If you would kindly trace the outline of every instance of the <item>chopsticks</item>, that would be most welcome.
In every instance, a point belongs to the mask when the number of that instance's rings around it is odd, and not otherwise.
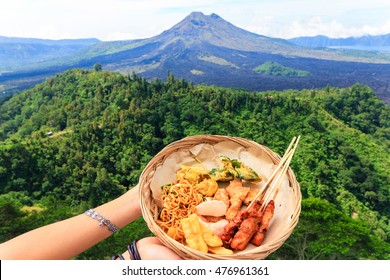
[[[274,200],[278,193],[284,177],[294,154],[298,145],[300,139],[300,135],[297,137],[294,136],[277,167],[267,181],[260,190],[256,196],[248,206],[247,209],[250,209],[257,200],[261,200],[263,198],[264,202],[261,207],[259,211],[263,211],[269,200],[272,194],[273,195],[272,199]],[[262,197],[266,191],[264,198]],[[274,180],[275,175],[276,179]]]

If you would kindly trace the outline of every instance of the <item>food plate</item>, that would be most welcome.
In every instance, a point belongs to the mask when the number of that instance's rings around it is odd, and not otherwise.
[[[274,215],[271,221],[263,243],[259,246],[248,245],[244,251],[237,251],[232,255],[219,255],[201,252],[184,245],[168,236],[156,222],[161,208],[161,186],[175,181],[176,172],[184,165],[210,170],[220,165],[220,156],[224,156],[241,161],[258,173],[262,177],[262,181],[256,184],[251,183],[251,187],[262,188],[277,167],[281,160],[280,156],[265,146],[243,138],[219,135],[199,135],[184,138],[170,144],[160,151],[147,165],[141,174],[139,183],[142,214],[150,230],[168,247],[185,259],[264,259],[271,253],[278,249],[291,234],[298,221],[301,208],[301,194],[299,185],[292,170],[288,168],[276,195]]]

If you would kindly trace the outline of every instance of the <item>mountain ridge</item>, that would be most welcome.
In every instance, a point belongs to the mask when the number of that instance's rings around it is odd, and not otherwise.
[[[82,50],[102,41],[93,38],[79,39],[67,39],[53,40],[49,39],[27,38],[10,37],[0,36],[0,73],[3,71],[13,71],[13,69],[20,69],[21,67],[25,68],[26,66],[35,64],[40,65],[50,64],[50,60],[59,58],[59,56],[64,57],[69,57],[77,54]]]
[[[94,38],[90,38],[68,39],[51,39],[35,38],[17,37],[1,36],[0,34],[0,43],[22,43],[33,44],[31,43],[40,44],[60,45],[69,44],[76,44],[74,43],[81,44],[90,44],[102,42],[101,40]]]
[[[346,55],[333,50],[325,51],[311,48],[309,44],[299,43],[298,38],[306,39],[311,37],[301,37],[289,40],[269,37],[251,32],[236,26],[214,13],[207,16],[201,12],[192,12],[177,24],[155,36],[149,38],[141,39],[110,41],[101,41],[95,38],[75,39],[62,39],[56,40],[46,39],[26,38],[10,37],[0,36],[0,62],[2,62],[0,66],[4,68],[4,62],[5,56],[1,56],[5,51],[1,49],[1,44],[39,44],[52,47],[69,45],[88,46],[88,49],[77,48],[78,53],[74,52],[74,58],[69,62],[73,63],[84,58],[108,55],[121,52],[154,42],[163,42],[162,48],[177,40],[182,40],[189,46],[200,41],[205,41],[216,46],[228,48],[235,50],[261,52],[284,55],[325,59],[347,61],[369,62],[384,63],[390,63],[390,56],[388,59],[378,58],[367,58],[351,55]],[[69,52],[64,55],[59,54],[59,56],[64,56],[68,59]],[[12,71],[12,69],[0,69],[4,71]],[[318,48],[318,43],[313,47]],[[60,65],[65,63],[60,60]],[[32,61],[40,62],[36,59]]]
[[[136,40],[140,44],[147,44],[153,42],[162,42],[162,48],[177,40],[182,40],[188,48],[189,47],[199,42],[206,42],[219,47],[229,48],[233,50],[261,52],[291,56],[314,58],[345,61],[386,63],[390,63],[390,59],[376,58],[367,58],[352,54],[346,55],[344,53],[333,50],[318,50],[299,46],[287,40],[283,39],[269,37],[251,32],[236,26],[214,13],[206,15],[201,12],[192,12],[180,22],[168,29],[155,36],[149,38]],[[129,42],[128,50],[133,48],[133,42]],[[105,42],[109,46],[111,42]],[[121,41],[125,44],[128,41]],[[117,45],[117,42],[112,43]]]
[[[213,84],[226,87],[245,88],[252,90],[272,90],[312,88],[330,86],[348,87],[358,82],[369,85],[385,102],[390,103],[390,81],[386,74],[390,71],[390,55],[386,56],[378,53],[315,49],[298,46],[284,39],[272,38],[250,32],[236,26],[215,14],[205,15],[201,12],[193,12],[172,27],[151,38],[96,43],[80,49],[73,54],[54,59],[48,59],[31,65],[23,64],[23,70],[3,72],[0,76],[0,93],[33,85],[47,77],[71,68],[83,68],[92,69],[95,64],[101,64],[104,69],[128,74],[135,73],[149,79],[165,79],[169,71],[177,77],[196,83]],[[306,77],[279,77],[258,73],[253,69],[267,62],[275,62],[298,73],[302,70],[311,73]]]
[[[289,39],[287,40],[297,45],[312,48],[348,48],[364,50],[381,51],[385,51],[390,52],[390,34],[385,34],[383,35],[368,35],[357,37],[333,38],[328,37],[323,35],[311,36],[305,36]]]

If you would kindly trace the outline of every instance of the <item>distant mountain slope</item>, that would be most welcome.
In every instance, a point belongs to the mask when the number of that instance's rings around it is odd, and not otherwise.
[[[225,48],[238,51],[247,51],[259,53],[278,54],[290,57],[299,57],[343,61],[390,63],[390,58],[376,57],[364,57],[357,53],[346,54],[335,50],[316,50],[299,46],[283,39],[272,38],[264,36],[247,31],[232,24],[214,13],[207,16],[200,12],[193,12],[181,21],[169,29],[156,36],[150,38],[130,41],[112,42],[103,42],[92,47],[93,50],[100,49],[99,55],[112,54],[132,49],[139,49],[147,45],[154,44],[158,45],[153,52],[149,53],[145,52],[146,59],[153,56],[157,53],[161,52],[179,42],[183,43],[183,48],[190,50],[206,43],[213,46]],[[171,51],[175,52],[175,48]],[[95,52],[87,52],[90,54]]]
[[[36,44],[54,46],[80,45],[87,45],[87,46],[101,42],[100,40],[93,38],[71,39],[63,39],[55,40],[49,39],[27,38],[14,37],[0,36],[0,43],[7,43],[30,44]]]
[[[361,50],[384,51],[390,52],[390,34],[383,35],[371,36],[370,35],[359,37],[335,38],[330,38],[326,36],[321,36],[321,35],[309,37],[299,37],[287,40],[297,45],[312,48],[347,48]]]
[[[62,56],[62,60],[54,58],[34,64],[23,63],[24,71],[3,72],[0,76],[0,97],[13,89],[25,88],[35,84],[47,77],[71,68],[84,68],[91,69],[97,63],[102,65],[103,69],[120,72],[124,74],[135,73],[149,79],[166,79],[168,71],[176,76],[197,83],[213,84],[220,86],[258,90],[270,90],[320,88],[327,86],[348,87],[358,82],[369,85],[381,99],[390,104],[390,79],[387,75],[390,71],[390,55],[369,52],[323,49],[314,49],[295,45],[287,40],[271,38],[247,31],[228,22],[216,14],[206,15],[200,12],[193,12],[171,28],[154,37],[144,39],[107,42],[93,42],[85,48],[81,48],[71,56]],[[277,77],[254,71],[257,67],[268,62],[277,63],[281,66],[309,73],[304,77]]]
[[[53,40],[29,38],[5,37],[0,35],[0,73],[3,71],[20,70],[25,68],[30,69],[34,67],[34,65],[39,65],[39,67],[46,66],[52,66],[60,62],[65,63],[61,60],[65,57],[74,56],[81,50],[89,47],[100,42],[99,40],[95,39]]]

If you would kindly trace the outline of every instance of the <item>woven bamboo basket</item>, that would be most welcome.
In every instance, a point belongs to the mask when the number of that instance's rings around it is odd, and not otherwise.
[[[242,154],[248,153],[263,159],[264,165],[271,166],[277,166],[281,159],[281,157],[270,149],[253,141],[242,138],[217,135],[201,135],[187,137],[168,145],[159,152],[147,165],[141,174],[139,182],[140,190],[140,199],[142,214],[149,228],[160,241],[166,246],[171,249],[184,259],[196,259],[229,260],[240,259],[247,260],[264,259],[270,254],[279,248],[291,234],[294,228],[297,224],[301,209],[301,196],[300,187],[292,170],[288,167],[285,177],[285,182],[279,190],[275,200],[275,211],[267,232],[266,237],[261,245],[257,247],[250,247],[242,251],[238,251],[231,255],[220,255],[200,252],[184,245],[171,238],[157,225],[156,220],[158,217],[159,209],[158,200],[152,190],[153,180],[157,177],[169,184],[172,174],[165,174],[159,171],[163,166],[172,165],[175,160],[187,160],[193,156],[193,149],[201,153],[202,149],[217,149],[221,146],[227,150],[219,151],[225,155],[235,154],[239,149]],[[250,166],[263,177],[269,176],[270,170],[262,170],[262,166]]]

